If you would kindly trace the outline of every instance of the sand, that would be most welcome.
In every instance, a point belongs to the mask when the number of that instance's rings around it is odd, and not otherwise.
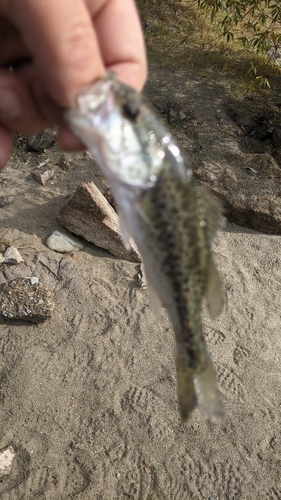
[[[0,500],[36,499],[53,500],[218,500],[275,500],[281,498],[280,466],[281,462],[281,338],[280,333],[281,239],[227,223],[219,231],[214,246],[214,252],[226,292],[226,306],[218,320],[211,320],[204,308],[203,323],[206,340],[214,360],[226,412],[223,424],[208,424],[196,409],[189,424],[182,425],[177,404],[173,333],[165,312],[156,320],[151,309],[147,291],[139,289],[137,282],[138,265],[118,259],[90,244],[72,256],[55,253],[44,246],[45,238],[57,227],[55,216],[67,196],[83,180],[103,184],[102,177],[87,154],[76,155],[77,169],[57,172],[52,182],[43,187],[30,177],[29,172],[46,157],[58,154],[56,149],[40,155],[23,153],[14,159],[0,176],[1,194],[1,235],[18,247],[25,261],[17,266],[1,265],[0,283],[18,276],[35,276],[56,295],[53,317],[40,325],[10,322],[0,323],[0,451],[11,445],[16,450],[10,473],[0,478]]]

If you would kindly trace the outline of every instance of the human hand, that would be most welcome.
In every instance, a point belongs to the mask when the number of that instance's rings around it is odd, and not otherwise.
[[[107,69],[115,71],[121,80],[140,91],[146,79],[146,59],[141,29],[134,0],[58,0],[0,0],[0,169],[4,167],[11,153],[13,134],[32,135],[51,125],[59,125],[58,141],[63,149],[76,150],[82,146],[63,121],[62,110],[74,106],[77,93],[83,87],[103,76]],[[12,72],[9,67],[15,68]]]

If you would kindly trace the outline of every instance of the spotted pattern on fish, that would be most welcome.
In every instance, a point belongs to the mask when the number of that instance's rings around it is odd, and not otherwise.
[[[168,130],[160,123],[158,118],[145,102],[142,96],[109,73],[107,76],[79,95],[77,108],[67,113],[66,118],[70,126],[92,152],[111,186],[119,209],[120,223],[125,243],[129,241],[130,235],[134,238],[142,257],[153,304],[156,311],[160,301],[168,312],[174,331],[176,343],[176,363],[178,379],[178,396],[181,415],[184,421],[188,420],[194,408],[198,406],[204,416],[212,421],[221,421],[223,414],[223,408],[216,384],[216,377],[212,362],[204,342],[201,324],[201,306],[204,297],[212,317],[220,312],[223,302],[220,282],[211,254],[211,242],[220,218],[220,207],[203,188],[197,184],[191,171]]]

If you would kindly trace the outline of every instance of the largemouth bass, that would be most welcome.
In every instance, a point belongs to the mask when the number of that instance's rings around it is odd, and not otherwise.
[[[176,345],[176,361],[178,384],[178,397],[181,416],[184,422],[188,420],[196,405],[205,417],[214,422],[221,421],[224,412],[219,392],[217,388],[215,371],[203,337],[201,322],[202,299],[205,297],[210,313],[213,317],[220,313],[223,305],[223,296],[219,277],[211,255],[211,242],[220,219],[219,204],[195,180],[192,172],[169,132],[146,103],[141,94],[119,81],[112,73],[108,73],[104,78],[84,90],[78,95],[76,108],[66,112],[65,117],[68,124],[93,155],[110,185],[119,209],[120,228],[127,247],[130,239],[134,238],[143,260],[153,308],[158,314],[162,304],[166,308],[174,330]]]

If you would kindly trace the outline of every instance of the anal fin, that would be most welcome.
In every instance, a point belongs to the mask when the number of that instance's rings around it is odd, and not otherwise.
[[[218,272],[214,263],[211,258],[209,273],[208,285],[206,293],[206,303],[211,316],[213,318],[217,317],[222,311],[224,304],[224,296],[221,281]]]
[[[130,240],[131,236],[126,224],[125,219],[122,213],[122,212],[119,211],[118,215],[119,217],[118,222],[119,220],[119,226],[123,241],[124,245],[127,250],[130,250],[131,248]]]

